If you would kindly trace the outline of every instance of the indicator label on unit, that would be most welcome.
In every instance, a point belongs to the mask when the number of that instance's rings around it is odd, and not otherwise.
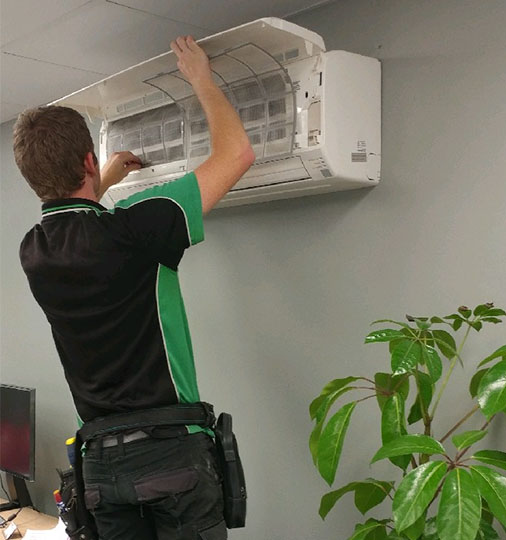
[[[358,140],[357,143],[357,151],[351,153],[351,161],[355,163],[360,163],[367,162],[367,158],[366,141],[362,140]]]

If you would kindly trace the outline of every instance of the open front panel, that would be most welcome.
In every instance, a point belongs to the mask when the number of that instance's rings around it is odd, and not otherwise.
[[[162,92],[152,92],[152,87],[144,82],[157,77],[161,73],[173,73],[177,68],[177,57],[171,50],[156,57],[147,60],[53,102],[55,104],[71,107],[90,117],[101,119],[108,122],[170,103],[170,99]],[[236,51],[233,55],[239,60],[244,60],[256,74],[265,69],[265,55],[254,55],[251,49],[241,49],[242,45],[249,43],[257,46],[259,50],[265,50],[284,66],[289,66],[292,62],[315,56],[325,49],[323,39],[317,34],[290,22],[275,18],[263,18],[210,36],[197,41],[210,58],[216,58],[224,52]],[[230,81],[229,73],[224,72],[225,80]]]
[[[272,56],[257,46],[249,43],[230,50],[211,59],[211,67],[214,78],[238,112],[245,127],[258,160],[292,153],[296,121],[294,88],[286,71]],[[146,167],[186,160],[186,170],[193,170],[211,154],[210,136],[204,112],[190,85],[177,70],[147,79],[143,82],[155,88],[171,99],[172,103],[111,122],[107,125],[106,148],[107,157],[115,151],[128,150],[139,156]]]

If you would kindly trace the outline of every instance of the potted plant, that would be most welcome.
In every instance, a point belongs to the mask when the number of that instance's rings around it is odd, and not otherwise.
[[[472,445],[484,438],[490,425],[499,414],[506,412],[506,344],[478,361],[476,371],[470,380],[469,391],[476,405],[455,419],[455,425],[439,439],[434,438],[434,429],[441,398],[457,365],[463,363],[462,351],[471,331],[481,332],[484,325],[502,323],[506,312],[490,303],[479,305],[473,311],[462,305],[456,313],[443,317],[407,317],[407,322],[388,320],[374,321],[390,326],[370,333],[365,339],[366,344],[387,343],[391,358],[391,372],[377,372],[373,377],[350,376],[330,381],[310,406],[310,416],[315,422],[309,443],[315,466],[329,485],[334,483],[347,430],[355,407],[362,401],[376,398],[381,414],[380,432],[382,445],[375,453],[371,451],[372,463],[387,459],[397,468],[398,480],[359,479],[324,495],[321,500],[320,513],[323,520],[339,499],[348,493],[354,493],[355,506],[364,515],[389,497],[392,501],[392,513],[384,519],[372,517],[357,525],[349,540],[380,540],[385,538],[400,540],[490,540],[499,538],[495,527],[501,526],[506,529],[506,448],[472,451]],[[475,414],[484,415],[483,425],[477,430],[465,430],[465,422]],[[340,407],[333,415],[329,414],[337,400],[360,392],[364,392]]]

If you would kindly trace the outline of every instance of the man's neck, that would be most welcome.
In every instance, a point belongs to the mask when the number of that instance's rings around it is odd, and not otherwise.
[[[70,194],[69,198],[79,198],[91,200],[95,202],[99,202],[96,194],[93,188],[93,182],[87,181],[85,180],[80,188],[71,194]]]

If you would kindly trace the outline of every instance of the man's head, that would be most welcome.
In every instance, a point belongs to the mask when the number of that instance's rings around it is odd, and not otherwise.
[[[49,106],[26,110],[20,114],[14,127],[14,152],[15,160],[23,176],[42,201],[69,197],[73,193],[82,187],[86,174],[92,174],[95,189],[97,189],[100,179],[92,138],[84,119],[78,112],[70,108],[55,106]],[[97,172],[92,170],[94,164]]]

